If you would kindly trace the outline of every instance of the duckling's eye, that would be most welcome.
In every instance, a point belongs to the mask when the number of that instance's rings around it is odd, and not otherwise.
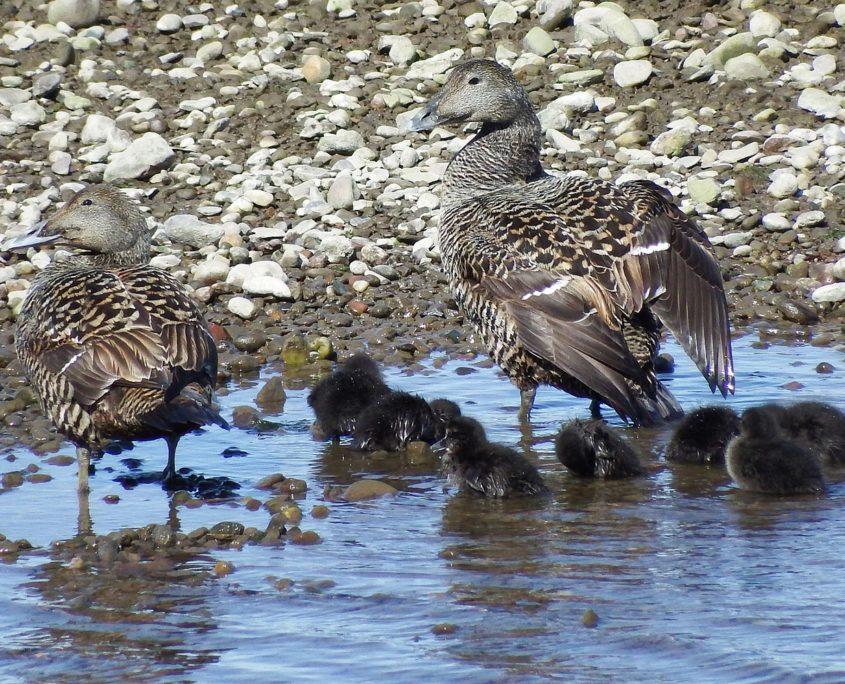
[[[84,206],[89,206],[93,204],[92,200],[88,199],[84,199],[81,204]]]
[[[468,83],[471,85],[475,85],[480,84],[481,80],[478,76],[473,76],[468,79]]]

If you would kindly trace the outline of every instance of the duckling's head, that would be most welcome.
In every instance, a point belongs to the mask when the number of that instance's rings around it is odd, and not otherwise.
[[[452,419],[450,423],[447,425],[445,441],[447,448],[451,451],[468,447],[480,446],[487,443],[486,433],[482,425],[475,419],[463,416],[459,416]]]
[[[6,249],[20,249],[48,244],[67,248],[82,255],[112,257],[127,263],[145,263],[149,257],[150,234],[145,221],[135,202],[119,190],[107,184],[90,186],[78,192],[50,219],[35,226],[29,232],[8,241],[2,246]]]
[[[428,130],[442,124],[457,122],[475,122],[497,124],[506,124],[513,121],[526,111],[533,112],[533,108],[525,90],[509,69],[493,61],[476,59],[459,64],[452,72],[441,90],[406,126],[409,131]]]

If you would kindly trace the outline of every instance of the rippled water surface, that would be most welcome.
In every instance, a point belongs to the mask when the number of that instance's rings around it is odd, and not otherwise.
[[[569,476],[553,455],[552,437],[561,421],[587,413],[587,402],[547,388],[538,394],[531,436],[520,432],[517,420],[518,392],[483,360],[439,362],[435,356],[416,374],[387,369],[389,384],[433,398],[447,396],[484,424],[491,439],[525,449],[543,472],[555,496],[539,500],[486,501],[446,490],[435,460],[364,457],[311,440],[305,387],[289,387],[284,413],[269,419],[278,424],[266,431],[212,430],[183,438],[177,463],[211,475],[228,475],[243,484],[240,495],[267,499],[253,484],[273,471],[308,481],[302,528],[316,531],[324,541],[317,546],[250,546],[187,559],[176,574],[98,575],[97,570],[75,570],[49,558],[50,542],[73,537],[77,531],[76,467],[50,465],[21,447],[4,471],[34,463],[54,479],[0,492],[0,530],[11,539],[25,538],[43,550],[0,565],[0,681],[76,682],[84,672],[90,681],[271,681],[388,680],[477,681],[551,679],[570,681],[844,681],[845,472],[830,472],[827,496],[780,499],[740,493],[721,470],[668,464],[661,457],[668,429],[627,430],[650,466],[649,478],[620,482],[584,482]],[[735,341],[739,393],[729,401],[738,409],[771,400],[823,399],[845,407],[845,360],[841,352],[808,346],[751,347],[755,336]],[[238,500],[191,509],[170,506],[167,494],[153,483],[125,491],[113,478],[127,471],[119,456],[105,456],[93,478],[90,510],[95,533],[168,521],[184,531],[230,519],[263,529],[270,515],[265,510],[249,511]],[[361,503],[329,503],[329,517],[315,520],[309,513],[327,484],[346,484],[362,477],[379,477],[402,490],[396,497]],[[713,401],[702,379],[673,344],[667,348],[682,363],[666,381],[687,410]],[[237,405],[251,404],[267,375],[231,386],[221,402],[225,416]],[[164,465],[165,447],[162,441],[137,445],[130,455],[152,468]],[[233,573],[218,579],[207,571],[220,559],[235,564]],[[582,617],[589,608],[599,617],[596,627],[585,627]],[[818,374],[814,367],[824,360],[837,368],[833,374]],[[221,452],[234,445],[246,455],[223,459]],[[105,503],[108,494],[120,495],[119,504]],[[287,588],[277,589],[278,579],[292,580]]]

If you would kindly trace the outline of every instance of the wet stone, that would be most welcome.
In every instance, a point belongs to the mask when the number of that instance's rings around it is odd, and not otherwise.
[[[256,397],[256,405],[265,411],[278,412],[282,412],[286,399],[286,395],[281,377],[277,376],[270,379],[259,391]]]

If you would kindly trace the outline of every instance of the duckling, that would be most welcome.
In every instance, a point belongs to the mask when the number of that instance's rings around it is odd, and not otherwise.
[[[714,464],[723,462],[728,441],[740,433],[741,421],[736,412],[725,406],[708,406],[698,408],[684,417],[679,423],[666,449],[665,458],[669,461],[697,464]]]
[[[442,463],[450,481],[462,491],[473,492],[488,497],[508,497],[516,495],[542,495],[550,493],[539,472],[525,457],[508,447],[487,441],[484,429],[477,420],[461,416],[453,419],[447,426],[445,441],[446,450],[442,458]]]
[[[490,355],[521,391],[520,417],[528,421],[537,386],[543,383],[612,407],[622,418],[643,425],[683,415],[678,402],[655,375],[654,362],[662,321],[695,361],[713,391],[733,392],[735,384],[727,308],[720,269],[704,231],[677,207],[667,190],[642,179],[618,185],[585,176],[554,177],[541,168],[542,129],[527,93],[508,68],[491,61],[476,59],[457,65],[440,91],[408,124],[408,131],[422,131],[446,124],[481,123],[479,131],[450,162],[442,182],[439,236],[443,267],[459,309],[478,332]]]
[[[330,374],[322,379],[314,386],[307,399],[316,416],[314,431],[326,439],[335,440],[342,436],[354,434],[358,418],[362,411],[390,391],[382,378],[380,370],[374,361],[365,354],[359,353],[349,358]]]
[[[437,398],[428,403],[440,422],[439,436],[438,439],[442,439],[445,435],[445,427],[455,418],[461,416],[461,408],[454,402],[444,398]]]
[[[56,261],[34,277],[18,317],[15,347],[26,374],[39,395],[43,412],[76,445],[79,467],[78,490],[87,492],[90,456],[101,452],[113,440],[166,439],[169,457],[163,475],[165,484],[176,483],[175,454],[180,436],[207,424],[229,427],[214,406],[214,389],[217,373],[217,349],[198,305],[179,281],[165,271],[149,266],[150,233],[138,206],[123,193],[108,185],[92,185],[78,192],[52,219],[5,243],[3,249],[22,249],[30,246],[55,245],[71,250],[71,255]]]
[[[602,420],[595,420],[586,421],[575,419],[562,426],[555,440],[555,452],[560,462],[576,475],[583,477],[593,477],[612,479],[642,476],[647,472],[635,450],[614,430]]]
[[[789,437],[779,424],[780,410],[769,410],[771,406],[748,408],[743,414],[741,424],[741,433],[729,442],[726,452],[726,464],[729,475],[743,489],[776,495],[817,494],[824,492],[825,485],[819,456],[816,451]]]
[[[364,408],[357,418],[353,432],[353,448],[365,451],[398,451],[412,441],[424,441],[431,444],[442,438],[443,425],[441,420],[424,399],[416,395],[399,391],[389,391]]]
[[[812,446],[820,452],[824,463],[836,466],[845,464],[845,415],[840,410],[828,403],[815,401],[804,401],[785,407],[779,421],[791,437]]]

